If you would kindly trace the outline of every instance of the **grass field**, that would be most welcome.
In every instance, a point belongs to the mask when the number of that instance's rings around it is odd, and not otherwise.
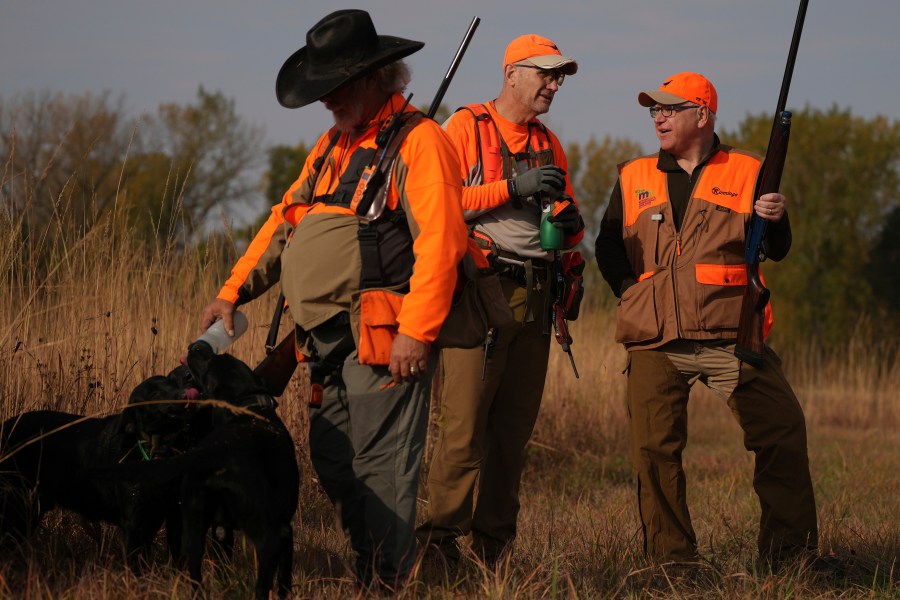
[[[900,598],[900,476],[900,367],[895,356],[852,339],[844,352],[824,357],[796,342],[782,357],[808,418],[811,466],[817,497],[822,551],[845,559],[846,572],[835,579],[816,578],[799,565],[773,576],[757,569],[754,563],[758,505],[751,488],[752,456],[743,449],[740,432],[726,405],[698,388],[690,404],[691,439],[685,455],[689,499],[704,562],[692,578],[644,561],[632,487],[624,397],[624,352],[612,342],[613,314],[602,302],[592,302],[572,328],[581,379],[575,380],[566,356],[554,347],[544,401],[524,474],[519,534],[513,556],[491,570],[471,558],[449,572],[432,563],[422,565],[415,580],[397,594],[401,598]],[[216,265],[230,264],[231,257],[211,251],[182,254],[169,247],[141,247],[122,229],[103,222],[86,232],[54,235],[53,227],[24,241],[19,223],[0,215],[0,419],[40,407],[100,416],[121,410],[132,388],[146,376],[168,372],[196,336],[198,311],[215,293],[223,275]],[[118,533],[111,527],[84,523],[70,513],[52,512],[29,547],[0,556],[0,598],[191,598],[188,579],[167,564],[162,536],[154,548],[156,561],[139,577],[126,570]],[[303,476],[300,506],[296,516],[295,593],[296,598],[354,598],[346,540],[334,529],[332,509],[316,483],[308,458],[302,368],[281,400],[279,411],[294,436]],[[240,539],[233,564],[205,567],[209,597],[242,597],[250,593],[253,552]],[[252,365],[260,361],[274,298],[273,294],[247,307],[252,329],[232,347],[232,353]]]

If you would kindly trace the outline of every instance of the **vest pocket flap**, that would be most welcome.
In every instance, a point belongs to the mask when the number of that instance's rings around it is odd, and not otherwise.
[[[403,299],[401,294],[384,290],[364,290],[360,295],[360,320],[364,325],[373,326],[397,326],[397,315],[399,314]]]
[[[376,366],[389,365],[392,345],[398,331],[397,317],[402,306],[403,296],[397,293],[381,289],[363,290],[359,297],[358,359],[361,364]]]
[[[733,286],[746,285],[748,280],[747,275],[747,268],[745,264],[737,265],[696,264],[696,278],[698,283],[703,284],[725,286]]]

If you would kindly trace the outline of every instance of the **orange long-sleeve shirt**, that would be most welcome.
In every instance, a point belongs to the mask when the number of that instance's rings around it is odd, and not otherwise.
[[[468,110],[458,110],[443,126],[452,141],[460,161],[460,173],[464,182],[462,198],[465,218],[490,237],[503,249],[525,257],[546,257],[539,245],[539,211],[508,211],[499,216],[490,214],[496,209],[506,206],[510,199],[507,181],[500,170],[500,148],[478,133],[474,115]],[[501,116],[491,102],[483,105],[511,154],[522,153],[529,149],[537,152],[549,149],[553,156],[553,163],[568,172],[567,159],[559,139],[536,119],[526,124],[514,123]],[[575,247],[584,235],[580,232],[566,239],[566,247]],[[575,199],[574,190],[567,175],[565,194]],[[483,159],[479,161],[479,142]]]
[[[465,252],[467,233],[461,210],[461,188],[458,159],[449,139],[439,126],[429,119],[423,119],[402,141],[392,170],[386,205],[392,209],[403,206],[412,235],[415,262],[409,288],[397,318],[399,332],[427,343],[435,339],[449,309],[457,274],[457,265]],[[318,203],[310,205],[311,199],[334,191],[352,153],[359,147],[374,148],[376,135],[383,122],[403,105],[404,97],[395,93],[374,118],[365,134],[351,143],[347,134],[341,134],[313,185],[311,173],[315,159],[324,154],[333,134],[332,130],[321,136],[306,162],[299,177],[285,194],[281,202],[273,207],[271,215],[234,269],[217,297],[233,302],[244,302],[257,297],[283,277],[291,277],[291,269],[309,269],[302,274],[333,282],[335,289],[358,290],[359,282],[345,276],[353,270],[318,259],[302,265],[301,261],[291,261],[282,273],[282,252],[293,229],[284,215],[300,207],[304,220],[329,215],[356,223],[358,218],[349,208]],[[295,235],[290,245],[300,244],[301,254],[318,257],[329,256],[329,248],[322,247],[323,241],[314,236]],[[320,299],[316,302],[334,302],[334,312],[350,309],[334,299]],[[348,232],[352,232],[355,240],[355,228],[344,228]]]

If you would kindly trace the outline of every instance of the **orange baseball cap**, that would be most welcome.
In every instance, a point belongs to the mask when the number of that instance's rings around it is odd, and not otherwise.
[[[712,113],[717,113],[717,93],[713,85],[702,75],[690,72],[681,72],[670,77],[655,91],[643,91],[637,96],[640,106],[650,107],[656,104],[666,105],[679,104],[687,101],[707,106]]]
[[[526,64],[545,69],[557,69],[566,75],[572,75],[576,73],[578,68],[577,62],[572,58],[563,56],[555,43],[548,39],[534,34],[528,34],[519,37],[510,42],[506,49],[504,57],[504,67],[509,64]]]

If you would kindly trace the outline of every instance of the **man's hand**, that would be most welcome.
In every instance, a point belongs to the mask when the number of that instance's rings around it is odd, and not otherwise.
[[[401,333],[395,337],[392,347],[389,368],[395,385],[407,381],[412,381],[416,379],[427,370],[427,363],[430,350],[430,345]]]
[[[779,193],[769,193],[761,196],[755,204],[755,211],[758,216],[768,221],[775,222],[780,221],[785,213],[785,203],[786,197]]]
[[[206,331],[218,318],[222,318],[225,329],[229,336],[234,336],[234,328],[233,317],[235,310],[235,305],[228,301],[217,298],[201,310],[200,321],[201,330]]]
[[[511,198],[525,198],[540,193],[550,194],[554,199],[565,190],[566,184],[565,176],[566,172],[557,166],[553,165],[546,165],[538,168],[531,169],[509,180],[509,189]]]
[[[566,235],[573,236],[584,229],[584,223],[576,204],[569,200],[565,206],[557,213],[546,218],[558,229],[562,229]]]

